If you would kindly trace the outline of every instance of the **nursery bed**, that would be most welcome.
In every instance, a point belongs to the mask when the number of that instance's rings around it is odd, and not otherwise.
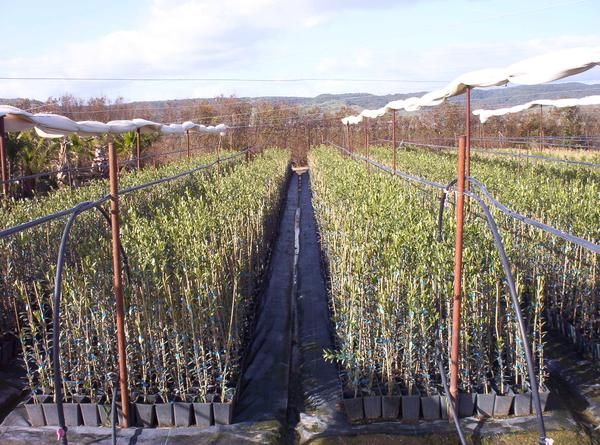
[[[310,176],[293,174],[288,187],[277,238],[271,259],[271,265],[257,309],[255,330],[243,370],[242,382],[236,404],[233,425],[197,426],[173,428],[131,428],[118,430],[118,443],[154,444],[158,443],[203,444],[213,443],[332,444],[344,443],[377,444],[456,444],[457,438],[453,424],[445,420],[383,421],[350,423],[344,412],[341,383],[337,366],[323,358],[323,350],[334,348],[329,312],[326,271],[323,263],[311,199]],[[534,416],[493,419],[470,417],[460,420],[466,434],[473,442],[482,444],[537,443]],[[581,419],[570,412],[573,408],[569,402],[562,406],[553,399],[551,410],[544,415],[549,437],[555,440],[555,445],[594,443],[586,429],[581,427]],[[0,443],[8,445],[27,443],[56,443],[56,427],[30,427],[24,405],[20,406],[9,415],[0,427]],[[111,444],[111,428],[78,426],[69,428],[69,444]],[[565,349],[550,347],[548,353],[551,373],[576,373],[578,364],[575,358],[559,367],[553,356]],[[581,381],[569,380],[566,384],[567,392],[581,391]],[[593,378],[599,381],[597,372]]]

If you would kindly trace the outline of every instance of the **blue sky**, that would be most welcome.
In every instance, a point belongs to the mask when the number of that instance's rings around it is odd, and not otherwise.
[[[587,46],[600,46],[600,6],[597,0],[344,0],[127,0],[94,0],[76,3],[64,0],[11,2],[3,6],[0,22],[6,40],[0,51],[0,77],[86,77],[151,78],[172,77],[267,79],[313,78],[395,79],[391,82],[308,81],[296,82],[211,82],[47,81],[0,80],[0,97],[29,97],[40,99],[69,93],[82,97],[105,95],[111,98],[122,96],[127,100],[170,99],[234,94],[238,96],[291,95],[313,96],[322,93],[367,92],[379,94],[431,90],[467,71],[507,65],[522,59],[558,49]],[[573,80],[600,81],[599,67]]]

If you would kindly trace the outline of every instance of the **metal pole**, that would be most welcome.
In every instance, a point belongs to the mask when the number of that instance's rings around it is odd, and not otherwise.
[[[543,105],[540,104],[539,108],[540,112],[539,113],[540,121],[539,126],[540,126],[539,130],[540,144],[540,151],[543,150],[544,145],[544,141],[543,122]]]
[[[396,121],[396,110],[392,110],[392,133],[393,155],[393,165],[394,175],[395,175],[397,164],[396,166],[397,146]]]
[[[353,152],[352,148],[351,139],[350,129],[350,125],[351,124],[347,123],[347,128],[348,144],[348,148],[351,154]]]
[[[126,428],[130,424],[128,380],[126,357],[126,344],[124,320],[124,311],[122,277],[122,268],[120,251],[119,205],[117,156],[113,143],[108,143],[109,159],[110,206],[112,245],[113,271],[113,283],[115,295],[116,307],[117,340],[118,354],[120,387],[123,419],[122,426]]]
[[[369,159],[369,149],[368,128],[368,118],[365,117],[363,120],[364,122],[364,137],[365,153],[366,159],[365,161],[368,171],[370,171],[370,165],[368,161]]]
[[[456,213],[456,229],[455,246],[453,294],[453,312],[451,336],[450,375],[450,395],[456,409],[458,409],[458,378],[459,356],[461,309],[462,260],[463,246],[464,204],[465,176],[466,136],[459,137],[459,143],[457,167]]]
[[[217,151],[217,172],[219,175],[220,171],[220,150],[222,141],[222,137],[220,133],[219,134],[219,138],[216,153]]]
[[[190,137],[189,130],[186,130],[186,134],[187,148],[187,157],[189,160],[190,156]]]
[[[470,163],[471,131],[471,87],[468,87],[466,94],[466,126],[465,161],[465,174],[467,177],[470,176]],[[467,191],[469,187],[467,182],[466,187]]]
[[[2,185],[2,193],[5,198],[8,197],[9,189],[9,185],[7,181],[6,159],[5,146],[5,133],[4,116],[0,116],[0,165]]]
[[[140,153],[141,133],[141,131],[139,127],[136,131],[136,166],[138,170],[141,168]]]

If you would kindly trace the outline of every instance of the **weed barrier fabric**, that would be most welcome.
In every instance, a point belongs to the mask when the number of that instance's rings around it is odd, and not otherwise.
[[[323,354],[325,349],[334,350],[329,313],[328,295],[324,271],[321,266],[321,251],[319,243],[310,187],[310,176],[308,172],[300,176],[301,187],[300,192],[301,224],[300,239],[300,252],[298,264],[298,290],[297,299],[298,333],[302,367],[301,372],[301,382],[304,399],[303,413],[326,418],[330,421],[340,420],[340,413],[336,412],[336,405],[342,398],[341,385],[337,368],[334,363],[325,361]]]
[[[288,385],[291,356],[292,326],[291,314],[294,255],[294,221],[297,204],[297,177],[293,175],[288,184],[287,193],[281,218],[277,240],[274,246],[265,286],[259,297],[253,334],[245,359],[239,393],[234,412],[234,422],[257,422],[267,420],[277,420],[285,423],[287,413],[288,399]]]

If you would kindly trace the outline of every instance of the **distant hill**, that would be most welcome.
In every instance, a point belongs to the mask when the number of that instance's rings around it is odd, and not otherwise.
[[[600,83],[592,85],[574,82],[567,83],[534,85],[530,86],[516,86],[500,87],[472,90],[472,104],[474,108],[498,108],[516,105],[537,99],[578,98],[591,95],[600,95]],[[316,106],[321,108],[325,111],[335,111],[345,106],[355,108],[356,110],[380,108],[390,101],[404,99],[409,97],[422,95],[426,92],[421,92],[381,95],[364,93],[324,94],[314,97],[284,97],[276,96],[254,97],[241,97],[237,100],[246,100],[250,103],[262,101],[276,102],[283,105],[299,106],[309,108]],[[149,109],[156,108],[157,113],[166,106],[171,106],[175,108],[192,106],[197,103],[215,100],[210,98],[152,101],[138,101],[127,104],[133,107]],[[23,103],[24,99],[0,99],[0,104],[17,105]],[[44,103],[36,100],[28,100],[28,108],[36,107]],[[465,95],[450,99],[451,103],[464,103]]]

